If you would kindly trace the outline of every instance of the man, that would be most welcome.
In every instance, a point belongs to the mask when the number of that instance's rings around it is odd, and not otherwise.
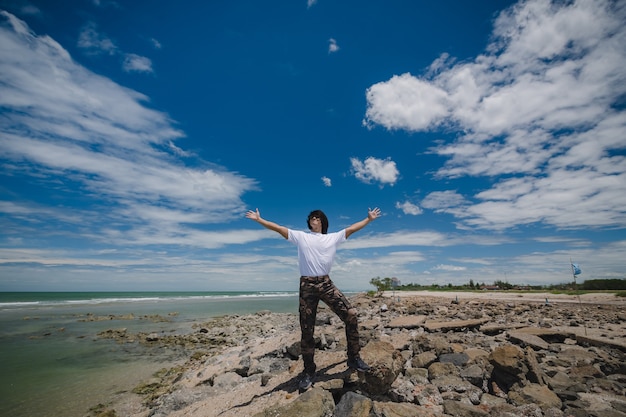
[[[371,369],[361,358],[359,354],[360,350],[357,317],[357,311],[330,279],[329,275],[338,245],[346,241],[348,237],[379,217],[381,213],[379,207],[369,211],[366,218],[338,232],[328,234],[328,219],[321,210],[311,211],[306,222],[311,233],[293,230],[262,218],[258,209],[246,212],[246,217],[257,222],[267,229],[275,231],[298,247],[298,261],[300,272],[299,308],[301,332],[301,347],[304,369],[299,382],[300,391],[306,391],[312,386],[316,369],[314,358],[315,347],[314,330],[318,304],[321,299],[334,313],[338,315],[345,325],[348,359],[347,364],[349,368],[365,373]]]

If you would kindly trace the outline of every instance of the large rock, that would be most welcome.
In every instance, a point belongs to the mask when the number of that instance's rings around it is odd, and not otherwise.
[[[373,341],[367,344],[361,351],[361,355],[365,362],[369,364],[372,368],[370,372],[364,374],[362,386],[365,391],[371,394],[385,394],[390,390],[391,386],[400,373],[403,367],[403,361],[401,353],[393,347],[393,345],[387,342]]]
[[[416,337],[412,345],[412,352],[418,353],[432,351],[434,354],[439,355],[447,353],[451,353],[450,342],[445,337],[436,335],[421,335]]]
[[[549,387],[553,390],[558,392],[559,391],[565,391],[575,383],[571,379],[566,373],[562,372],[555,372],[553,376],[547,378],[547,382]]]
[[[431,332],[439,330],[443,331],[448,330],[458,330],[475,328],[480,326],[490,321],[490,318],[482,318],[480,319],[465,320],[443,321],[427,321],[424,323],[424,327]]]
[[[240,375],[234,372],[228,372],[221,375],[216,376],[213,381],[213,387],[216,389],[226,390],[235,387],[241,383],[243,379]]]
[[[541,368],[537,359],[537,357],[532,347],[528,346],[525,351],[526,355],[526,362],[529,368],[527,377],[529,381],[533,383],[537,383],[541,385],[546,385],[546,381],[547,377]]]
[[[457,366],[463,366],[468,363],[470,359],[468,355],[463,352],[458,353],[441,354],[438,361],[445,363],[451,363]]]
[[[437,355],[431,351],[426,351],[428,352],[423,352],[416,355],[411,359],[411,363],[414,368],[426,368],[437,360]]]
[[[451,363],[434,362],[428,367],[428,371],[429,379],[435,379],[440,377],[450,375],[457,376],[461,375],[458,367]]]
[[[420,315],[416,316],[412,315],[406,316],[400,316],[391,320],[387,326],[391,328],[398,328],[411,329],[419,327],[425,323],[427,317],[424,315]]]
[[[549,348],[549,344],[538,336],[533,334],[528,333],[523,331],[511,331],[509,334],[509,339],[515,343],[519,344],[522,346],[529,346],[535,349],[540,350],[546,350]]]
[[[431,384],[424,384],[415,386],[413,393],[415,401],[420,405],[426,407],[433,409],[438,409],[439,406],[443,412],[442,403],[443,405],[443,399],[437,387]]]
[[[470,362],[474,362],[480,358],[488,358],[489,354],[486,350],[478,348],[472,347],[468,348],[463,351],[466,355],[468,355]]]
[[[370,417],[373,405],[373,401],[367,397],[350,391],[345,394],[335,408],[334,417]]]
[[[374,416],[397,417],[414,417],[418,416],[423,417],[441,417],[440,413],[421,406],[405,403],[375,402],[374,405]]]
[[[503,345],[495,348],[490,355],[489,359],[496,369],[500,370],[515,376],[525,374],[528,370],[524,362],[525,356],[523,351],[515,345]]]
[[[415,386],[410,380],[406,378],[402,375],[399,375],[392,385],[391,389],[388,395],[395,402],[406,402],[411,403],[415,402],[414,390]]]
[[[519,390],[511,391],[509,394],[509,398],[514,404],[519,405],[529,404],[531,403],[538,404],[543,410],[551,408],[561,408],[562,403],[558,396],[545,385],[533,384],[528,384]]]
[[[474,385],[482,389],[485,385],[485,381],[489,378],[486,374],[486,370],[482,367],[477,364],[473,364],[466,368],[461,370],[460,376]]]
[[[478,406],[476,406],[457,401],[446,400],[443,405],[444,410],[447,415],[462,417],[486,417],[490,414],[488,412]]]
[[[489,360],[494,368],[492,372],[492,390],[498,395],[505,395],[512,387],[517,386],[524,385],[528,368],[525,362],[525,354],[519,347],[512,345],[504,345],[494,349],[490,355]]]
[[[318,388],[314,388],[301,395],[294,401],[283,406],[269,408],[261,412],[254,415],[253,417],[275,417],[279,416],[318,417],[334,417],[335,406],[332,394],[328,391]]]
[[[409,368],[405,370],[405,376],[414,384],[424,384],[428,383],[428,369],[424,368]]]
[[[431,380],[431,383],[437,387],[440,392],[455,392],[464,393],[472,390],[473,389],[478,389],[468,381],[464,380],[458,376],[450,375],[446,375]]]

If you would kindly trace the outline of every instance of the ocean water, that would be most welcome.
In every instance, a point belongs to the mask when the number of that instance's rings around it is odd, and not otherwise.
[[[121,345],[113,341],[96,338],[99,332],[109,329],[125,328],[134,332],[192,332],[192,323],[206,321],[213,317],[234,314],[251,314],[262,310],[297,313],[298,303],[297,293],[283,292],[201,292],[87,293],[69,292],[65,293],[0,293],[0,416],[80,417],[86,415],[90,407],[101,403],[105,404],[119,392],[128,391],[161,368],[170,366],[181,360],[177,353],[165,350],[149,351],[138,346]],[[114,316],[113,320],[89,321],[90,317]],[[153,321],[151,317],[157,315],[168,318],[167,322]],[[131,320],[118,318],[130,314],[135,317]]]

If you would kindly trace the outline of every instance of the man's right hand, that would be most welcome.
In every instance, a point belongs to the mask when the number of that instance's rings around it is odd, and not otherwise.
[[[261,218],[260,213],[258,208],[257,207],[256,211],[250,210],[245,214],[246,218],[256,221],[259,221]]]

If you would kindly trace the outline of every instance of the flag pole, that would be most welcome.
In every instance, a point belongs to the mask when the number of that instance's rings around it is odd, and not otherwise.
[[[576,278],[576,270],[572,261],[571,256],[570,259],[570,264],[573,276],[574,282],[574,290],[577,296],[579,303],[582,309],[582,304],[581,302],[580,295],[577,289]],[[585,334],[587,337],[586,321],[584,317],[583,318],[583,322]],[[579,272],[580,274],[580,269]]]

